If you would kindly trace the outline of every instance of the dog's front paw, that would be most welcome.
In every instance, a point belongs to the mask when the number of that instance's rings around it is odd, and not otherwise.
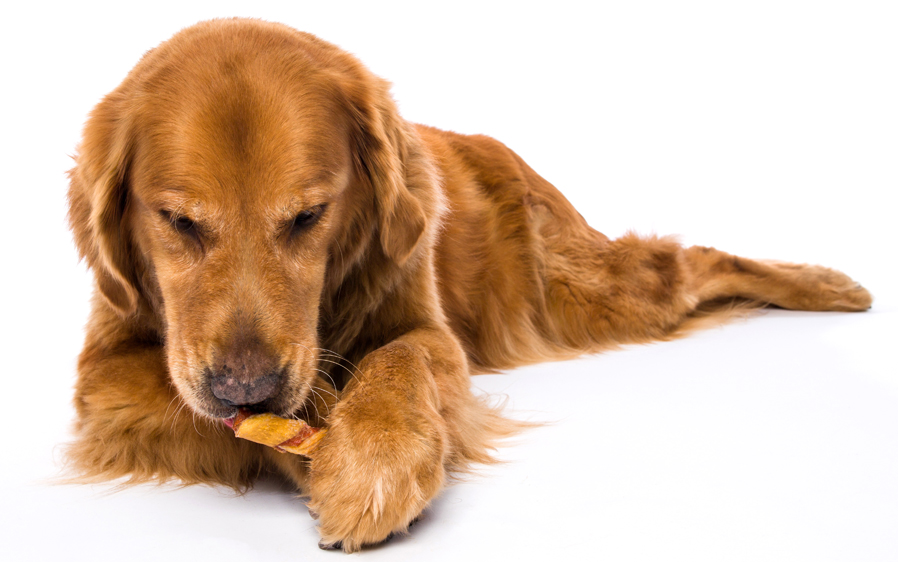
[[[415,434],[400,428],[375,433],[351,424],[339,424],[332,427],[313,461],[309,489],[309,509],[318,515],[322,547],[341,547],[348,552],[358,551],[363,545],[380,543],[396,533],[402,533],[439,491],[444,479],[442,441],[437,435]]]
[[[310,496],[309,509],[318,515],[322,548],[340,547],[347,552],[357,551],[363,546],[382,542],[397,533],[403,533],[439,491],[445,479],[444,459],[446,452],[446,438],[442,420],[430,400],[404,400],[356,392],[340,403],[329,420],[330,428],[312,462],[308,491]]]

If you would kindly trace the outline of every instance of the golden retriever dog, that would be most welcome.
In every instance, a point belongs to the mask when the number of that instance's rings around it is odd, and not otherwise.
[[[262,472],[285,474],[308,499],[309,510],[318,517],[322,546],[354,551],[405,530],[440,491],[450,476],[487,461],[497,440],[522,428],[470,391],[470,374],[599,351],[615,345],[672,338],[732,300],[803,310],[863,311],[872,305],[869,293],[842,273],[821,267],[749,260],[706,247],[682,247],[672,238],[626,235],[613,241],[591,228],[560,193],[503,144],[486,136],[466,136],[406,122],[398,113],[386,82],[371,74],[356,58],[313,36],[277,24],[237,19],[205,22],[185,30],[146,54],[118,88],[105,97],[90,114],[70,177],[70,222],[78,249],[94,272],[96,289],[78,369],[76,437],[66,454],[82,479],[208,483],[244,489]],[[223,423],[240,408],[299,418],[330,429],[312,460],[236,439]]]

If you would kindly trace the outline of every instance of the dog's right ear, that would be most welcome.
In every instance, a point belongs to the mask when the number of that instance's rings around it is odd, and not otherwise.
[[[135,269],[128,252],[128,232],[123,220],[127,197],[125,180],[132,144],[131,128],[122,109],[124,97],[118,90],[107,96],[90,114],[76,158],[76,166],[69,171],[70,185],[68,194],[69,206],[69,221],[79,253],[94,271],[98,289],[112,307],[123,316],[129,316],[137,312],[138,294]]]

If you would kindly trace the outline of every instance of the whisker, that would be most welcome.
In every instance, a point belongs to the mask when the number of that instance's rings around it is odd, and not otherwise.
[[[339,396],[333,392],[323,388],[319,388],[317,389],[328,394],[334,397],[335,398],[339,398]],[[316,370],[329,377],[329,375],[319,369],[316,369]]]
[[[319,361],[327,362],[340,367],[347,371],[353,378],[357,378],[356,373],[357,371],[361,375],[361,371],[353,365],[356,369],[355,373],[342,363],[325,358],[319,357]]]
[[[322,375],[328,379],[331,384],[331,385],[335,390],[337,387],[337,385],[333,377],[327,372],[323,370],[316,367],[315,370]]]
[[[164,414],[163,419],[163,425],[167,419],[168,413],[173,403],[180,398],[179,394],[175,393],[172,399],[169,403]]]
[[[322,396],[316,392],[314,388],[310,387],[309,386],[309,390],[311,390],[314,395],[321,399],[321,400],[324,404],[324,407],[327,408],[327,413],[329,416],[331,412],[331,408],[330,406],[324,398],[324,396]],[[323,388],[319,388],[318,390],[324,390]]]
[[[197,434],[201,436],[201,437],[205,439],[205,435],[202,434],[198,429],[196,423],[196,412],[192,410],[192,416],[193,426]]]
[[[322,418],[316,404],[314,400],[310,401],[315,409],[315,412],[318,419],[322,419]],[[311,384],[307,381],[306,383],[309,387],[309,389],[311,393],[315,394],[315,391]]]
[[[334,352],[334,351],[322,348],[311,348],[295,341],[292,345],[303,347],[305,349],[310,352],[317,351],[322,351],[331,354],[348,363],[361,375],[361,372],[356,365],[338,353]],[[317,360],[333,364],[342,368],[348,372],[352,378],[357,378],[355,373],[347,367],[341,363],[324,357],[318,354]],[[330,374],[327,375],[332,385],[336,388],[338,386]],[[318,371],[323,373],[325,372],[320,370]]]
[[[181,414],[183,410],[187,405],[185,401],[178,396],[180,400],[180,404],[174,413],[171,419],[170,430],[173,433],[175,433],[175,424],[178,418]]]
[[[344,360],[351,364],[352,364],[346,357],[335,351],[325,348],[313,348],[314,350],[324,352],[335,356],[340,359]],[[354,363],[353,366],[355,366]]]
[[[314,348],[314,349],[328,353],[347,363],[353,367],[356,371],[361,372],[358,366],[344,356],[332,350],[327,349],[323,348]]]

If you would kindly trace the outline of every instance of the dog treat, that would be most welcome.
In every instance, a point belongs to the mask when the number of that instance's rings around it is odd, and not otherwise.
[[[278,451],[307,456],[312,456],[320,441],[326,433],[327,429],[312,427],[303,420],[289,419],[276,416],[270,413],[253,414],[246,410],[241,409],[235,417],[225,420],[226,424],[234,430],[236,437],[269,446]]]

